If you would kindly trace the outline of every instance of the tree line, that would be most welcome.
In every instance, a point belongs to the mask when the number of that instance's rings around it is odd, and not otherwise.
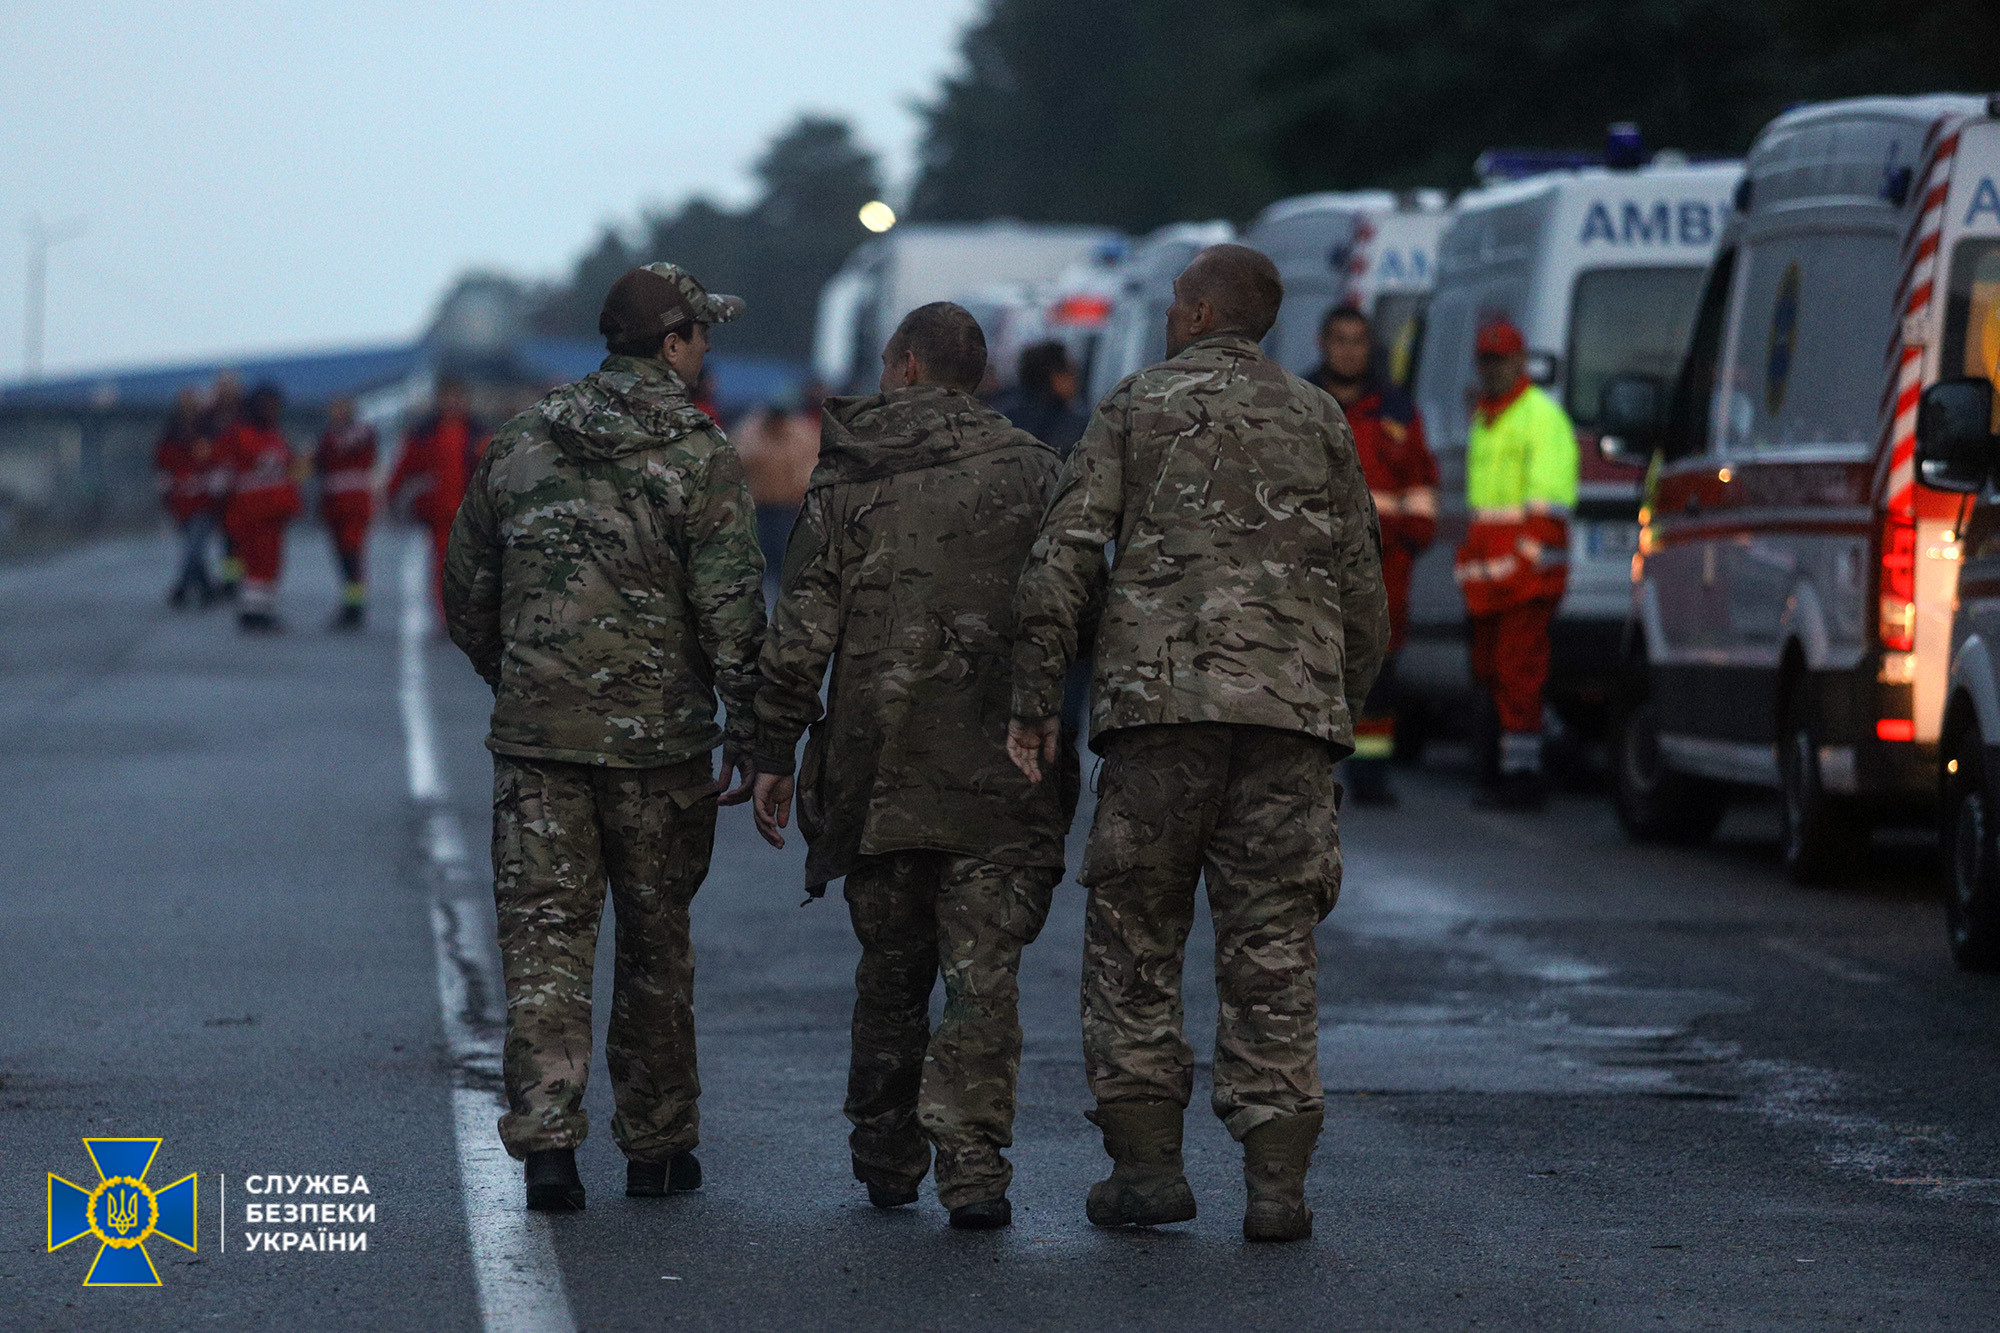
[[[1171,221],[1219,217],[1245,221],[1270,200],[1313,189],[1471,185],[1474,158],[1486,147],[1594,147],[1610,121],[1638,121],[1651,145],[1702,154],[1741,154],[1759,127],[1793,102],[1872,93],[2000,90],[2000,4],[1992,0],[1348,0],[990,0],[961,40],[961,67],[928,103],[907,218],[946,221],[997,217],[1106,224],[1137,233]],[[594,332],[596,297],[624,266],[658,255],[674,255],[720,288],[744,293],[752,306],[731,346],[801,355],[809,348],[817,290],[863,237],[854,212],[880,188],[877,163],[840,120],[807,116],[779,137],[757,167],[762,196],[740,213],[698,199],[648,223],[637,247],[608,232],[542,310],[547,327]]]

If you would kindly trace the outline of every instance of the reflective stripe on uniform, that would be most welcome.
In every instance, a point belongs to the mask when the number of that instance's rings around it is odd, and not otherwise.
[[[1508,554],[1488,559],[1467,559],[1459,561],[1454,567],[1453,574],[1455,581],[1462,585],[1475,582],[1503,582],[1513,577],[1520,567],[1518,556]]]

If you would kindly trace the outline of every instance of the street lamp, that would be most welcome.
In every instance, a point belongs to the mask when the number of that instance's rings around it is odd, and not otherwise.
[[[30,215],[23,225],[28,241],[24,322],[23,378],[29,380],[39,378],[42,368],[45,324],[48,250],[53,246],[82,235],[87,225],[80,219],[71,219],[52,228],[44,224],[38,215]]]
[[[866,229],[874,233],[886,233],[896,224],[896,216],[889,204],[879,200],[865,203],[858,212],[859,220]]]

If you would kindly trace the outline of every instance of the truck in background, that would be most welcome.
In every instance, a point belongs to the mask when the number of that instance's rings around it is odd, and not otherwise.
[[[1561,401],[1577,427],[1583,466],[1577,511],[1572,517],[1568,588],[1551,630],[1553,658],[1547,697],[1568,732],[1588,738],[1605,734],[1625,666],[1622,644],[1630,607],[1644,459],[1609,460],[1596,448],[1604,386],[1623,373],[1670,377],[1684,355],[1707,270],[1729,215],[1741,165],[1658,162],[1626,169],[1594,167],[1551,170],[1460,195],[1438,246],[1435,283],[1427,305],[1413,390],[1441,471],[1439,540],[1417,563],[1413,574],[1410,639],[1398,663],[1405,750],[1420,748],[1425,733],[1448,719],[1463,719],[1476,700],[1466,649],[1464,604],[1453,577],[1453,555],[1466,530],[1465,454],[1476,381],[1474,340],[1485,323],[1504,316],[1523,331],[1530,353],[1530,374]]]
[[[1118,232],[1096,227],[994,221],[974,224],[904,224],[859,246],[822,291],[816,322],[814,365],[816,374],[835,393],[871,392],[878,379],[880,355],[896,325],[911,309],[936,300],[992,301],[993,294],[1010,288],[1025,304],[1070,268],[1123,243]]]
[[[1958,617],[1962,642],[1953,647],[1965,532],[1964,497],[1918,483],[1914,460],[1920,401],[1937,380],[1990,375],[2000,336],[1987,331],[2000,278],[2000,127],[1984,97],[1873,97],[1795,108],[1761,130],[1703,296],[1691,346],[1669,402],[1652,375],[1613,375],[1604,392],[1614,436],[1653,436],[1654,401],[1667,401],[1637,578],[1633,642],[1644,668],[1617,745],[1617,803],[1622,822],[1635,838],[1703,840],[1743,786],[1779,790],[1784,866],[1801,883],[1832,879],[1852,870],[1875,824],[1928,816],[1938,798],[1940,751],[1968,775],[2000,716],[1979,706],[1986,651],[1977,604]],[[1972,569],[1990,567],[1992,553],[1973,547]]]

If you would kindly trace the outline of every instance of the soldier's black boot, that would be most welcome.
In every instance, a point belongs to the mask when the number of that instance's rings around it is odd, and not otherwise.
[[[626,1197],[663,1197],[672,1193],[698,1191],[702,1186],[702,1168],[693,1151],[676,1154],[664,1162],[627,1161]]]
[[[585,1206],[585,1190],[577,1169],[574,1149],[562,1149],[531,1151],[525,1157],[526,1206],[531,1211],[560,1212],[582,1211]]]
[[[965,1204],[951,1209],[949,1213],[949,1223],[953,1228],[975,1230],[997,1229],[1011,1225],[1011,1203],[1006,1197],[1002,1197]]]
[[[1182,1155],[1182,1106],[1164,1098],[1102,1103],[1086,1116],[1101,1129],[1106,1151],[1114,1163],[1111,1176],[1090,1188],[1086,1213],[1091,1224],[1103,1227],[1131,1225],[1149,1226],[1191,1220],[1196,1216],[1196,1202],[1184,1175]]]
[[[919,1193],[916,1188],[897,1185],[886,1185],[873,1180],[865,1180],[867,1195],[872,1206],[886,1210],[908,1205],[918,1201]]]
[[[1242,1234],[1250,1241],[1287,1242],[1311,1237],[1313,1215],[1305,1200],[1305,1185],[1313,1151],[1322,1126],[1323,1113],[1315,1112],[1272,1120],[1250,1131],[1243,1141],[1247,1201]]]

